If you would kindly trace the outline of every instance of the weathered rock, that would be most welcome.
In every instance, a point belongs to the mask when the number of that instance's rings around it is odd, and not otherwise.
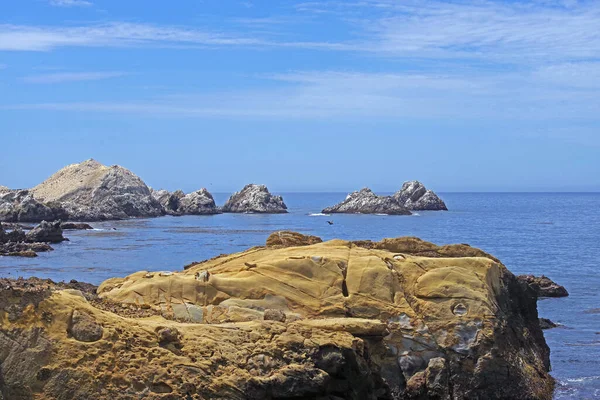
[[[322,212],[327,214],[332,213],[348,213],[371,214],[406,215],[410,215],[412,213],[394,198],[390,196],[379,196],[374,193],[368,188],[364,188],[359,191],[354,192],[349,194],[344,201],[334,206],[323,209]]]
[[[518,279],[528,284],[536,293],[538,297],[565,297],[569,295],[567,290],[562,286],[556,283],[547,277],[543,275],[541,277],[537,277],[533,275],[519,275]]]
[[[282,247],[303,246],[310,245],[322,242],[322,239],[316,236],[306,235],[297,232],[289,231],[278,231],[273,233],[267,238],[266,243],[266,247]]]
[[[550,329],[560,326],[549,319],[545,318],[539,318],[539,320],[540,326],[542,330]]]
[[[86,223],[62,222],[64,223],[61,223],[61,228],[64,230],[90,230],[94,229],[92,226]]]
[[[26,241],[31,242],[59,243],[68,239],[63,237],[61,225],[61,220],[52,222],[42,221],[39,225],[33,228],[33,229],[26,233]]]
[[[404,183],[401,189],[393,195],[396,200],[410,210],[448,210],[445,204],[432,190],[427,190],[421,182],[417,181],[409,181]]]
[[[28,190],[10,190],[5,192],[0,192],[0,221],[13,222],[39,222],[43,220],[53,220],[66,218],[67,214],[60,204],[53,202],[43,203],[33,197],[32,193]]]
[[[281,196],[272,195],[265,185],[248,184],[241,191],[233,194],[221,209],[222,212],[229,213],[287,213],[287,208]]]
[[[535,292],[492,258],[484,256],[445,258],[435,253],[444,247],[419,243],[412,237],[410,248],[434,253],[432,257],[379,248],[366,248],[348,241],[336,240],[304,246],[256,248],[193,265],[183,272],[165,274],[142,271],[123,278],[108,279],[98,289],[101,303],[123,304],[123,308],[146,306],[148,310],[170,309],[181,304],[203,308],[203,323],[178,322],[155,315],[141,320],[108,311],[69,291],[52,291],[33,298],[0,287],[0,335],[17,336],[20,344],[0,351],[0,364],[17,359],[36,343],[21,340],[35,330],[53,356],[27,365],[32,376],[44,376],[43,380],[30,379],[14,369],[2,369],[5,391],[24,387],[30,397],[14,396],[10,398],[128,398],[209,398],[214,399],[339,398],[376,400],[412,398],[486,398],[551,399],[554,381],[549,373],[549,352],[538,321]],[[67,337],[71,315],[76,311],[87,315],[105,331],[96,341],[78,344]],[[386,245],[401,247],[403,240],[387,240]]]
[[[152,188],[151,192],[152,196],[160,203],[166,213],[170,215],[179,215],[178,209],[180,205],[180,201],[185,195],[182,190],[178,190],[172,193],[168,191],[163,189],[159,190],[153,190]]]
[[[207,189],[203,188],[199,190],[188,194],[181,198],[179,202],[178,213],[185,215],[210,215],[220,213],[215,203],[213,196],[209,193]]]
[[[9,256],[32,257],[37,257],[37,252],[41,252],[53,250],[47,243],[43,243],[33,242],[21,228],[20,226],[16,226],[12,231],[8,232],[5,231],[2,223],[0,223],[0,255]]]
[[[79,164],[72,164],[62,169],[31,190],[34,196],[39,201],[60,203],[67,212],[69,220],[85,220],[89,221],[98,220],[121,219],[133,217],[152,217],[162,215],[164,210],[151,194],[149,189],[141,179],[130,171],[118,165],[107,167],[94,160],[90,159]]]
[[[211,215],[221,213],[216,205],[213,196],[209,193],[207,189],[203,188],[186,195],[180,190],[171,193],[166,190],[151,191],[154,198],[158,200],[163,207],[166,213],[170,215]]]
[[[68,333],[74,338],[79,341],[86,342],[94,342],[100,340],[103,334],[103,327],[95,321],[92,316],[85,312],[75,310],[71,317],[71,321]]]

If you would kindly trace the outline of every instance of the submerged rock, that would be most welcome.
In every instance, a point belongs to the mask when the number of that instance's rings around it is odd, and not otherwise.
[[[90,230],[94,229],[92,226],[86,223],[82,223],[64,222],[65,223],[61,223],[61,228],[64,230]]]
[[[43,220],[51,220],[64,219],[67,217],[67,213],[59,203],[53,202],[44,203],[34,198],[30,190],[7,190],[0,193],[0,221],[11,222],[39,222]]]
[[[327,214],[332,213],[349,213],[372,214],[407,215],[412,214],[406,207],[401,204],[394,198],[390,196],[379,196],[374,193],[368,188],[364,188],[359,191],[354,192],[349,194],[344,201],[334,206],[323,209],[322,212]]]
[[[409,181],[404,183],[401,189],[393,195],[396,200],[410,210],[448,210],[445,204],[432,190],[427,190],[421,182],[417,181]]]
[[[537,277],[533,275],[519,275],[518,279],[528,284],[536,293],[538,297],[566,297],[569,295],[567,290],[562,286],[556,283],[547,277],[543,275],[541,277]]]
[[[287,213],[287,208],[281,196],[272,195],[265,185],[248,184],[241,191],[233,194],[221,209],[222,212],[229,213]]]
[[[70,165],[60,170],[45,181],[31,190],[37,200],[47,202],[58,202],[67,211],[68,219],[92,221],[116,219],[124,219],[134,217],[152,217],[162,215],[163,211],[161,205],[152,197],[150,190],[142,180],[130,171],[118,165],[108,167],[94,160],[90,159],[81,163]]]

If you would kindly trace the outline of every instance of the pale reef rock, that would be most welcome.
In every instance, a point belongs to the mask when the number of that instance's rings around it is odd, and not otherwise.
[[[287,207],[281,196],[271,194],[265,185],[248,184],[239,192],[234,193],[220,210],[225,213],[287,213]]]
[[[398,215],[411,215],[411,212],[394,198],[390,196],[378,196],[370,188],[364,188],[359,191],[356,191],[349,194],[344,201],[334,206],[323,209],[322,212],[328,214],[335,213],[379,214]]]

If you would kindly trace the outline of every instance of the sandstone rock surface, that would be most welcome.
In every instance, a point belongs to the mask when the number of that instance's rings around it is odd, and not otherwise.
[[[354,192],[349,194],[344,201],[334,206],[323,209],[322,212],[327,214],[334,213],[348,213],[371,214],[407,215],[412,213],[394,198],[390,196],[379,196],[374,193],[368,188],[364,188],[359,191]]]
[[[273,195],[270,193],[265,185],[248,184],[239,192],[234,193],[227,201],[221,209],[222,212],[229,213],[287,213],[287,207],[281,196]]]
[[[447,210],[446,204],[431,190],[427,190],[425,186],[420,181],[409,181],[404,183],[401,189],[392,196],[401,204],[410,210]]]
[[[534,291],[485,252],[465,245],[439,246],[413,238],[395,238],[379,242],[334,240],[310,245],[295,240],[214,258],[174,273],[140,271],[130,276],[106,280],[98,289],[99,299],[88,299],[76,291],[35,285],[0,285],[0,390],[6,399],[88,398],[209,399],[323,399],[486,398],[551,399],[554,382],[549,371],[549,351],[540,328]],[[73,315],[84,321],[84,335],[77,339],[73,334]]]
[[[266,243],[266,247],[282,247],[301,246],[310,245],[322,242],[322,239],[316,236],[309,235],[305,235],[297,232],[289,231],[278,231],[273,233],[267,238]]]
[[[88,221],[99,220],[122,219],[134,217],[152,217],[162,215],[163,211],[159,203],[152,197],[150,190],[142,180],[130,171],[118,165],[108,167],[94,160],[90,159],[78,164],[72,164],[60,170],[45,181],[32,189],[33,196],[39,201],[60,203],[67,212],[69,220],[84,220]]]

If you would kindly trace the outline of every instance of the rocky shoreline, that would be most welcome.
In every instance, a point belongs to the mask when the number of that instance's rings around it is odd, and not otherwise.
[[[142,179],[129,170],[117,165],[105,166],[92,158],[81,163],[68,165],[32,189],[13,190],[0,185],[0,221],[14,223],[50,221],[99,221],[146,217],[194,215],[211,215],[223,213],[246,213],[279,214],[288,213],[288,208],[281,196],[271,194],[265,185],[250,184],[232,195],[222,207],[216,205],[213,197],[205,187],[186,195],[183,191],[155,190],[147,186]],[[445,203],[433,192],[417,181],[404,182],[401,189],[391,196],[377,196],[368,188],[352,193],[341,203],[324,209],[322,213],[347,213],[408,215],[417,210],[447,210]]]
[[[379,241],[328,241],[294,232],[274,232],[264,246],[190,265],[178,272],[141,271],[126,277],[112,278],[95,287],[78,282],[60,283],[40,279],[0,280],[0,392],[5,399],[58,398],[238,399],[291,398],[332,399],[419,399],[482,398],[551,399],[553,390],[548,348],[541,330],[536,304],[538,295],[527,281],[514,276],[497,258],[465,244],[440,246],[410,236]]]

